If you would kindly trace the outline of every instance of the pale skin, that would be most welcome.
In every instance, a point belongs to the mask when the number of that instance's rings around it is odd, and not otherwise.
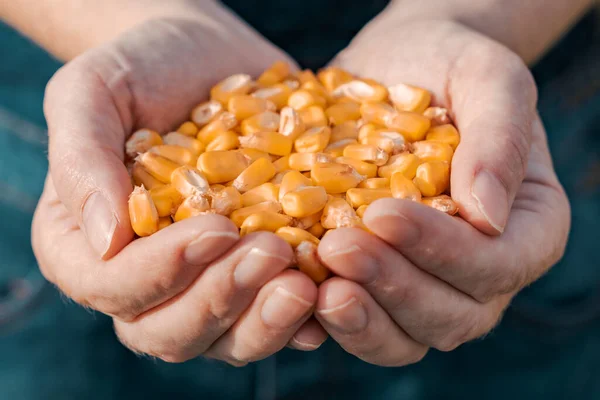
[[[449,108],[463,138],[452,163],[452,196],[460,204],[462,221],[408,201],[386,199],[371,205],[363,220],[375,235],[348,229],[329,233],[318,248],[323,261],[338,275],[317,288],[305,275],[288,269],[293,254],[287,245],[272,234],[262,233],[239,239],[232,223],[220,216],[198,217],[174,225],[150,237],[131,242],[133,234],[128,224],[127,198],[132,188],[122,162],[124,140],[136,126],[164,131],[179,123],[217,80],[241,70],[255,75],[277,59],[291,59],[214,1],[179,1],[166,10],[159,2],[135,2],[105,29],[89,17],[98,13],[68,0],[41,2],[46,24],[12,3],[0,6],[0,15],[65,60],[79,56],[58,72],[48,86],[44,107],[49,127],[50,172],[34,219],[32,243],[43,274],[76,301],[112,316],[120,339],[128,348],[177,363],[200,355],[238,365],[265,358],[287,345],[302,350],[315,350],[329,335],[349,352],[370,363],[389,366],[406,365],[420,360],[430,347],[448,351],[493,329],[514,294],[548,270],[563,254],[570,223],[569,203],[553,170],[543,127],[536,113],[536,89],[525,63],[535,61],[588,5],[591,1],[555,1],[550,9],[540,0],[500,7],[500,0],[479,1],[476,14],[466,1],[395,2],[365,28],[333,62],[357,74],[378,79],[387,84],[405,82],[426,87],[433,92],[435,103]],[[537,29],[528,23],[533,15],[551,29]],[[58,39],[77,37],[72,47]],[[117,6],[115,2],[103,2],[103,7]]]

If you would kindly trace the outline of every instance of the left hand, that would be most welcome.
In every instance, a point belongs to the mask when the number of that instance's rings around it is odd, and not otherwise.
[[[383,18],[368,26],[333,63],[360,76],[371,77],[389,85],[402,82],[427,88],[433,93],[435,104],[448,108],[461,134],[461,141],[452,163],[452,197],[459,204],[461,220],[407,200],[384,199],[372,204],[364,216],[364,222],[375,235],[356,229],[341,229],[329,232],[320,244],[319,255],[336,276],[320,285],[316,315],[323,327],[347,351],[370,363],[388,366],[406,365],[420,360],[431,346],[445,352],[488,332],[497,324],[503,311],[517,292],[547,271],[563,255],[570,224],[569,202],[553,170],[544,129],[536,112],[537,92],[531,74],[520,58],[503,46],[457,23],[439,21],[402,23]]]

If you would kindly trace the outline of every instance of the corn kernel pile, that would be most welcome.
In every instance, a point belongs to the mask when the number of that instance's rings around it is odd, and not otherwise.
[[[343,227],[365,228],[361,219],[367,207],[377,199],[391,197],[416,201],[452,215],[456,214],[458,208],[449,196],[450,164],[459,140],[459,132],[451,123],[446,109],[430,106],[431,96],[427,90],[403,84],[386,87],[371,79],[358,78],[339,68],[331,67],[322,70],[316,75],[307,70],[292,74],[287,63],[276,62],[255,81],[246,74],[233,75],[214,86],[210,92],[210,100],[197,106],[191,113],[190,120],[165,136],[148,129],[137,130],[126,143],[127,162],[135,188],[128,202],[132,228],[139,237],[148,236],[176,222],[198,215],[213,213],[228,216],[244,235],[256,231],[274,231],[295,249],[297,267],[319,283],[328,276],[328,271],[319,261],[316,250],[320,239],[327,230]]]

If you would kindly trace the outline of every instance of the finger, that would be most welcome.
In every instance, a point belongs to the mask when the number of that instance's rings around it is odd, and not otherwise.
[[[348,352],[367,362],[383,366],[402,366],[418,362],[424,357],[427,351],[427,347],[413,340],[399,327],[360,285],[341,278],[332,278],[322,284],[319,288],[319,299],[317,305],[316,317],[331,336],[338,343]]]
[[[210,265],[189,288],[178,296],[143,314],[131,322],[114,322],[121,339],[127,346],[168,361],[182,361],[193,358],[203,353],[225,332],[230,328],[248,307],[262,286],[290,265],[293,255],[290,245],[271,233],[261,232],[245,236],[234,248]]]
[[[315,318],[311,318],[303,324],[294,335],[288,344],[290,348],[303,351],[312,351],[317,349],[326,341],[328,334]]]
[[[232,327],[221,337],[216,341],[206,353],[207,357],[223,360],[233,365],[243,365],[247,363],[263,359],[282,349],[290,340],[301,326],[310,316],[317,300],[317,289],[315,285],[306,275],[294,270],[287,270],[266,284],[259,292],[252,304]]]

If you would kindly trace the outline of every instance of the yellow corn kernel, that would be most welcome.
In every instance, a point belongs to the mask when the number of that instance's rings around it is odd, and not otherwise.
[[[315,224],[320,222],[322,214],[322,210],[318,212],[302,218],[296,219],[294,219],[292,226],[298,228],[302,229],[307,230]]]
[[[180,165],[195,165],[198,158],[194,156],[191,151],[184,147],[172,145],[159,145],[153,147],[149,149],[149,152],[160,156],[176,163]]]
[[[309,186],[312,186],[312,182],[311,179],[306,177],[297,171],[288,171],[283,177],[279,189],[278,198],[281,202],[283,198],[288,192],[296,191],[298,189]]]
[[[234,115],[237,120],[243,120],[251,117],[257,114],[267,111],[275,111],[276,107],[272,101],[246,95],[235,95],[230,98],[227,104],[227,110]]]
[[[221,191],[225,189],[226,187],[226,186],[219,184],[212,184],[214,185],[210,185],[209,193],[216,193]]]
[[[231,181],[237,177],[249,164],[248,159],[241,153],[237,151],[216,151],[212,152],[205,152],[199,157],[197,167],[203,174],[210,184],[219,183],[223,183]]]
[[[281,200],[281,206],[286,214],[296,218],[302,218],[318,212],[323,209],[327,201],[327,194],[324,188],[319,186],[309,186],[299,188],[294,191],[286,193]]]
[[[275,233],[284,240],[288,243],[294,248],[295,248],[303,242],[306,241],[310,242],[316,245],[318,245],[320,241],[319,239],[308,232],[302,229],[293,227],[283,227],[278,229]]]
[[[158,224],[159,216],[151,196],[149,192],[143,187],[136,186],[130,196],[128,204],[131,224],[134,231],[140,237],[148,236],[158,231]]]
[[[384,130],[389,131],[389,130],[382,126],[374,123],[364,123],[366,124],[362,125],[358,131],[358,141],[360,141],[364,140],[368,137],[373,135],[380,131]]]
[[[194,108],[191,113],[190,118],[197,126],[202,127],[204,126],[213,120],[221,113],[224,111],[223,106],[220,102],[212,100],[203,103]]]
[[[326,103],[329,103],[333,101],[333,99],[330,94],[327,90],[320,82],[316,81],[310,81],[302,84],[300,87],[301,90],[307,90],[315,93],[319,95],[325,99]]]
[[[276,61],[267,69],[263,72],[257,80],[258,83],[265,86],[270,86],[280,82],[284,80],[290,73],[290,67],[288,63],[281,61]]]
[[[324,111],[331,125],[339,125],[347,121],[357,120],[361,117],[360,110],[360,105],[356,103],[341,103],[335,104],[329,107]]]
[[[292,93],[299,85],[297,82],[293,81],[296,85],[293,89],[288,83],[282,83],[269,87],[259,89],[252,93],[252,96],[255,97],[260,98],[271,101],[276,107],[279,110],[285,107],[288,103],[289,98]]]
[[[375,164],[371,164],[354,158],[342,156],[335,159],[335,162],[342,164],[346,164],[352,166],[359,174],[364,176],[367,178],[373,178],[377,176],[377,168],[378,168]]]
[[[364,79],[360,80],[353,80],[337,87],[333,92],[334,98],[347,97],[357,102],[367,102],[371,103],[376,102],[385,102],[388,96],[388,91],[384,86],[371,79]]]
[[[325,112],[322,107],[314,105],[316,106],[311,106],[299,112],[299,115],[305,126],[305,129],[308,129],[316,127],[323,127],[328,125],[328,121]]]
[[[320,152],[326,148],[329,142],[331,135],[331,128],[324,126],[326,127],[318,127],[312,128],[308,130],[298,137],[294,142],[294,147],[297,152],[305,152],[316,153]]]
[[[234,115],[228,112],[223,112],[214,120],[205,126],[198,132],[197,137],[202,143],[207,144],[211,142],[215,137],[221,133],[226,131],[231,130],[236,126],[238,122]]]
[[[135,160],[140,163],[148,173],[158,180],[164,183],[170,183],[171,175],[173,171],[179,167],[179,165],[167,159],[150,152],[146,152],[139,155]]]
[[[360,108],[361,116],[365,123],[370,123],[385,127],[387,125],[387,121],[391,119],[397,112],[392,106],[386,103],[380,103],[363,103]]]
[[[157,211],[159,217],[166,217],[174,214],[183,200],[182,196],[176,188],[171,185],[164,185],[164,186],[153,189],[149,192]]]
[[[280,116],[276,112],[270,111],[266,111],[255,115],[243,121],[240,126],[240,130],[243,135],[250,135],[258,132],[267,131],[277,131],[280,125]]]
[[[288,155],[289,156],[284,156],[277,159],[278,160],[273,161],[273,165],[275,168],[276,172],[280,172],[286,170],[290,170],[289,161],[290,156]]]
[[[289,159],[289,168],[294,170],[303,172],[310,171],[316,163],[334,162],[334,158],[329,155],[322,153],[291,153]]]
[[[390,178],[381,177],[379,178],[373,178],[367,179],[361,182],[357,187],[359,188],[378,189],[382,189],[389,188],[390,186]]]
[[[139,186],[143,186],[147,189],[153,189],[164,185],[164,183],[160,181],[150,174],[139,162],[135,162],[132,167],[132,180],[135,185]]]
[[[362,226],[362,222],[351,205],[344,199],[331,197],[328,201],[324,208],[321,218],[321,224],[326,229],[332,229],[350,227],[357,227]]]
[[[271,211],[263,211],[256,213],[249,216],[245,219],[240,228],[240,235],[243,236],[258,231],[265,231],[274,232],[283,227],[289,226],[292,222],[293,218],[289,216]]]
[[[192,121],[188,121],[181,124],[176,131],[187,136],[195,137],[198,133],[199,129],[197,125],[193,122]]]
[[[291,170],[283,170],[285,171],[278,172],[269,182],[274,184],[279,185],[282,183],[284,176]]]
[[[442,161],[432,161],[421,164],[417,169],[416,176],[413,181],[424,197],[431,197],[440,195],[449,188],[450,174],[450,167],[448,162]]]
[[[423,198],[421,202],[426,205],[450,215],[455,215],[459,210],[457,204],[449,196],[445,195],[439,195],[441,196]]]
[[[351,139],[358,140],[358,129],[356,121],[346,121],[342,123],[333,127],[330,142],[336,142],[347,139]]]
[[[229,77],[220,82],[211,89],[210,93],[211,99],[219,102],[223,105],[226,105],[231,97],[237,95],[243,95],[248,93],[251,89],[253,84],[252,79],[249,75],[243,74],[237,74]]]
[[[393,197],[399,199],[406,199],[418,202],[420,201],[422,196],[420,191],[411,179],[406,178],[402,172],[397,172],[392,175],[390,182],[390,187]]]
[[[455,151],[460,141],[460,137],[458,131],[453,125],[449,124],[445,124],[431,128],[428,132],[426,136],[426,141],[435,141],[445,143],[451,146],[452,150]]]
[[[328,91],[332,92],[341,85],[349,82],[353,80],[353,76],[348,72],[340,68],[336,67],[329,67],[320,71],[317,75],[318,78],[321,83]]]
[[[344,149],[343,156],[353,158],[358,160],[372,163],[377,166],[381,166],[386,164],[390,156],[383,150],[374,145],[358,144],[353,144],[349,145]]]
[[[385,125],[388,128],[396,131],[402,134],[408,141],[412,142],[422,140],[425,138],[426,133],[429,129],[431,125],[431,121],[427,118],[420,114],[411,112],[398,111],[390,117]]]
[[[298,113],[294,109],[290,107],[284,107],[281,111],[280,115],[279,124],[279,133],[293,140],[294,140],[303,133],[305,132],[305,125],[302,119]]]
[[[235,132],[231,131],[225,131],[216,136],[206,147],[206,151],[223,151],[236,149],[239,145],[239,137]]]
[[[427,90],[417,87],[401,83],[388,87],[389,99],[396,108],[401,111],[407,111],[419,113],[423,113],[429,106],[431,101],[431,94]]]
[[[205,149],[204,144],[200,141],[192,137],[187,136],[177,132],[171,132],[164,136],[163,139],[164,143],[168,145],[180,146],[186,148],[191,152],[194,157],[198,157]]]
[[[412,153],[419,158],[422,162],[435,161],[445,161],[449,163],[452,161],[453,153],[454,153],[452,148],[449,144],[441,142],[430,141],[426,140],[413,143]]]
[[[425,117],[431,120],[431,125],[434,126],[449,124],[451,123],[451,119],[450,119],[448,110],[446,108],[436,107],[429,107],[422,113]]]
[[[278,201],[279,197],[279,185],[267,182],[252,189],[248,191],[241,195],[241,202],[243,207],[248,207],[260,203],[268,201]]]
[[[277,172],[272,163],[268,160],[262,158],[255,161],[242,172],[233,182],[232,186],[242,193],[244,193],[251,189],[252,189],[269,181]]]
[[[241,227],[245,219],[251,215],[263,211],[268,211],[278,213],[282,212],[282,208],[280,203],[272,201],[267,201],[250,206],[237,209],[230,214],[229,217],[234,224],[239,228]]]
[[[363,218],[366,211],[368,207],[368,205],[362,205],[356,209],[356,214],[357,212],[358,217]]]
[[[209,183],[200,171],[193,167],[187,166],[183,166],[173,170],[171,177],[171,185],[180,193],[185,197],[188,197],[194,194],[203,194],[208,192],[209,188]]]
[[[248,164],[248,165],[257,160],[263,158],[268,160],[271,161],[271,156],[267,153],[266,152],[251,148],[244,148],[236,150],[236,151],[244,155],[247,160]]]
[[[293,91],[293,90],[297,90],[300,86],[300,82],[294,78],[293,77],[283,81],[282,84],[285,85]],[[276,86],[278,85],[273,85]]]
[[[303,70],[296,73],[296,77],[300,84],[304,84],[308,82],[319,82],[317,78],[314,73],[310,70],[306,69],[308,70]]]
[[[250,148],[262,151],[271,154],[279,156],[286,156],[290,154],[292,150],[293,142],[290,138],[276,132],[258,132],[248,136],[243,136],[239,138],[241,147],[246,148]]]
[[[159,218],[158,225],[158,229],[159,231],[171,225],[172,225],[173,222],[170,216],[166,216],[168,217],[163,217]]]
[[[329,270],[323,265],[318,256],[318,245],[308,241],[303,241],[295,248],[295,258],[299,270],[313,280],[316,284],[320,284],[328,278],[330,274]]]
[[[379,177],[390,178],[396,172],[402,172],[406,178],[413,179],[416,174],[417,167],[423,162],[416,156],[408,152],[404,152],[399,154],[391,156],[386,165],[379,167],[378,172]]]
[[[361,175],[351,166],[346,164],[332,163],[318,163],[311,169],[311,178],[316,185],[321,186],[325,189],[327,193],[344,193],[348,190],[355,187],[366,178]]]
[[[125,145],[126,153],[128,156],[134,158],[140,153],[144,153],[148,151],[151,147],[163,144],[163,141],[161,137],[157,132],[147,129],[142,129],[135,132],[130,136]]]
[[[345,148],[349,145],[358,143],[355,139],[343,139],[336,142],[331,142],[323,151],[323,153],[328,155],[334,158],[341,157],[343,156],[343,152]]]
[[[178,208],[173,218],[175,222],[177,222],[193,217],[200,215],[209,211],[210,207],[209,201],[205,195],[199,194],[195,194],[191,196],[186,198]]]
[[[379,199],[384,198],[388,198],[392,197],[391,189],[369,189],[355,188],[349,190],[346,194],[346,199],[355,209],[363,205],[369,205],[373,202]]]
[[[387,130],[377,130],[359,141],[362,144],[370,144],[379,147],[387,153],[394,155],[406,151],[408,148],[405,138],[399,133]]]
[[[210,193],[210,197],[211,211],[221,215],[228,216],[234,211],[242,208],[242,202],[241,195],[238,190],[233,187],[226,187],[219,191]]]
[[[324,234],[326,230],[319,221],[306,230],[314,236],[318,238],[321,238]]]
[[[311,106],[318,106],[322,108],[326,107],[327,103],[326,98],[321,95],[317,92],[313,90],[301,89],[294,92],[289,96],[287,105],[292,108],[299,111],[307,108]]]

